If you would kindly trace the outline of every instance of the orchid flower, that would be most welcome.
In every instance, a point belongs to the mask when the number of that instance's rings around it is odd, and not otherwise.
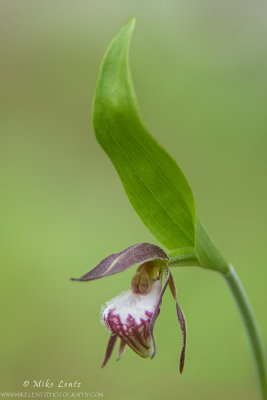
[[[169,258],[161,248],[151,244],[143,243],[132,246],[119,253],[113,254],[103,260],[93,269],[77,280],[88,281],[115,274],[138,264],[138,268],[131,281],[130,289],[106,303],[102,310],[102,318],[110,333],[110,337],[102,366],[106,365],[112,354],[116,340],[120,339],[119,359],[127,345],[142,358],[154,357],[156,349],[153,333],[155,322],[158,317],[165,289],[169,286],[176,303],[177,316],[182,331],[183,341],[180,359],[180,373],[183,370],[186,344],[186,329],[184,316],[177,300],[176,289],[169,267],[193,265],[212,271],[218,271],[227,283],[235,299],[246,329],[255,361],[256,370],[262,394],[262,399],[267,400],[267,370],[265,360],[265,350],[258,326],[245,292],[233,267],[220,252],[205,229],[196,212],[193,192],[181,169],[172,158],[148,132],[141,118],[131,77],[129,62],[129,46],[135,23],[135,17],[126,22],[110,44],[102,61],[97,82],[93,107],[93,123],[96,139],[108,156],[117,171],[127,195],[134,209],[154,237],[170,251]]]
[[[176,309],[178,321],[182,330],[183,342],[179,365],[180,373],[182,373],[185,359],[186,337],[186,326],[184,316],[177,300],[176,287],[171,273],[168,267],[168,257],[164,251],[156,245],[145,243],[140,243],[127,248],[121,252],[113,254],[104,259],[93,269],[78,279],[72,280],[85,281],[94,280],[121,272],[135,265],[140,264],[131,281],[130,289],[109,301],[102,307],[102,319],[111,334],[108,343],[102,367],[106,365],[112,354],[116,342],[119,337],[120,343],[119,352],[117,360],[120,358],[126,346],[127,345],[140,356],[144,358],[154,358],[156,351],[156,347],[153,332],[155,322],[159,314],[163,296],[168,285],[176,303]]]

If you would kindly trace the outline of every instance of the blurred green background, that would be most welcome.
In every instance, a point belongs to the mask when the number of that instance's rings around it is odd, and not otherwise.
[[[266,299],[266,209],[267,195],[266,180],[267,76],[267,5],[265,1],[159,0],[107,0],[7,1],[0,2],[1,78],[1,248],[1,360],[0,391],[23,391],[22,382],[33,379],[74,380],[82,381],[81,392],[104,392],[104,397],[111,400],[160,399],[257,399],[257,387],[249,348],[237,310],[225,283],[218,274],[195,268],[180,268],[173,271],[180,299],[188,323],[188,348],[184,375],[178,375],[178,362],[181,340],[173,302],[169,293],[165,296],[156,329],[157,354],[153,361],[140,359],[128,348],[119,364],[112,359],[104,370],[100,369],[109,334],[100,323],[100,307],[108,299],[129,287],[132,271],[90,283],[71,282],[68,278],[80,276],[109,254],[143,241],[157,243],[132,210],[113,167],[93,136],[91,116],[92,99],[100,61],[110,40],[128,18],[135,14],[137,22],[131,48],[132,74],[144,121],[151,132],[180,164],[195,193],[198,213],[219,246],[236,267],[256,314],[266,345],[267,341]]]

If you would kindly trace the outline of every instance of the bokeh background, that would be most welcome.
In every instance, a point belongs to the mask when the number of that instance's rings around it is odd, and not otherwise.
[[[24,380],[80,381],[83,392],[102,392],[108,400],[163,399],[257,399],[257,386],[247,340],[236,308],[226,284],[218,274],[195,268],[179,268],[173,271],[180,299],[188,323],[188,348],[184,375],[178,375],[178,361],[181,344],[181,336],[176,320],[175,307],[170,294],[166,294],[156,328],[157,355],[153,361],[141,359],[128,349],[119,363],[113,358],[104,370],[100,368],[109,334],[100,323],[100,307],[108,299],[129,287],[132,271],[90,283],[71,282],[68,278],[80,276],[109,254],[143,241],[157,243],[131,208],[114,169],[94,138],[91,116],[92,99],[100,61],[110,40],[128,18],[135,14],[137,22],[131,48],[132,73],[143,118],[150,131],[175,158],[186,174],[195,194],[198,213],[220,248],[237,269],[255,311],[264,340],[267,345],[266,294],[267,263],[266,258],[267,189],[266,185],[267,71],[267,5],[265,1],[166,0],[162,1],[114,0],[0,1],[1,73],[1,229],[1,360],[0,391],[23,391]]]

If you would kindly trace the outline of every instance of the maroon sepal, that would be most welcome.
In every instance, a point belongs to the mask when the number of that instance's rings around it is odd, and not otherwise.
[[[124,351],[126,346],[126,342],[121,339],[120,344],[118,356],[117,355],[116,361],[119,361]]]
[[[147,243],[141,243],[132,246],[126,249],[119,253],[112,254],[103,260],[94,268],[79,278],[72,278],[72,280],[81,281],[88,281],[101,278],[107,276],[115,274],[123,271],[137,264],[142,264],[149,261],[154,261],[164,265],[168,261],[168,257],[164,251],[159,247],[155,245]]]
[[[109,360],[112,354],[117,338],[117,336],[113,334],[110,337],[106,350],[105,357],[103,362],[101,368],[105,367],[105,366]]]
[[[182,332],[183,340],[183,344],[180,357],[180,361],[179,368],[181,374],[183,371],[185,360],[186,340],[186,324],[183,312],[178,303],[177,296],[177,292],[175,284],[171,273],[170,272],[169,286],[176,303],[176,309],[178,321]]]
[[[156,305],[155,309],[150,322],[150,333],[152,341],[153,347],[153,352],[151,356],[151,359],[155,356],[156,352],[156,346],[154,337],[153,333],[154,325],[160,311],[160,307],[162,302],[162,298],[166,289],[167,288],[170,277],[170,273],[169,268],[166,267],[164,271],[166,276],[165,277],[166,280],[162,289],[159,296],[158,301]]]

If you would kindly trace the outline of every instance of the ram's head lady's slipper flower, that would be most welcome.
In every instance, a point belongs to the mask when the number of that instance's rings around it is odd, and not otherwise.
[[[178,304],[175,284],[168,266],[168,257],[162,249],[157,246],[146,243],[141,243],[130,247],[119,253],[113,254],[104,259],[93,269],[78,279],[73,279],[80,281],[88,281],[101,278],[121,272],[135,265],[140,264],[131,281],[130,289],[109,301],[102,307],[102,318],[104,323],[107,327],[111,334],[107,347],[105,356],[102,367],[106,365],[111,355],[117,339],[120,338],[120,344],[118,358],[119,359],[127,345],[139,355],[144,358],[153,358],[156,352],[156,348],[153,333],[154,324],[159,314],[163,295],[168,285],[176,302],[176,308],[178,320],[182,331],[183,339],[183,344],[180,359],[180,372],[182,372],[185,358],[186,336],[186,329],[185,320],[181,309]]]

